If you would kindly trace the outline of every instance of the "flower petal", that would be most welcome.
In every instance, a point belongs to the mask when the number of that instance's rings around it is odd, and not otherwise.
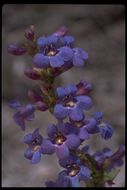
[[[80,144],[80,140],[78,136],[74,134],[69,134],[71,135],[67,135],[67,138],[66,143],[70,150],[71,149],[76,149]]]
[[[53,154],[55,151],[55,149],[53,145],[50,140],[47,139],[43,139],[43,141],[41,147],[41,153],[46,154]]]
[[[73,65],[79,67],[84,66],[84,60],[80,57],[81,56],[75,53],[73,57]]]
[[[111,149],[106,147],[103,149],[103,152],[105,157],[109,157],[112,156],[113,153]]]
[[[35,109],[32,104],[28,104],[23,108],[21,109],[20,113],[23,118],[27,118],[28,117],[34,113]]]
[[[61,47],[60,50],[59,54],[63,59],[64,61],[68,61],[72,59],[73,55],[73,52],[71,48],[67,47]]]
[[[86,121],[85,129],[86,128],[88,132],[88,133],[93,134],[98,133],[100,131],[98,125],[97,127],[97,123],[95,119],[94,118],[90,118],[90,119]]]
[[[71,95],[75,95],[75,94],[77,90],[77,89],[76,85],[72,84],[69,84],[65,86],[66,95],[73,94]]]
[[[65,123],[63,124],[63,123],[58,126],[58,130],[63,134],[67,135],[68,134],[74,134],[72,133],[77,134],[78,134],[79,131],[78,128],[75,127],[71,124],[73,123]]]
[[[114,130],[111,125],[104,123],[103,125],[103,122],[101,126],[100,124],[100,131],[101,137],[105,139],[106,140],[107,140],[112,137]]]
[[[38,163],[40,161],[41,157],[41,155],[39,151],[35,151],[37,152],[34,152],[32,158],[31,163],[34,164]]]
[[[56,134],[58,130],[57,131],[57,126],[53,124],[49,125],[48,124],[47,131],[47,135],[51,138],[53,138],[55,134]]]
[[[52,36],[48,36],[47,38],[47,42],[50,46],[52,44],[57,45],[58,37],[54,35],[50,35]]]
[[[46,187],[57,187],[57,184],[55,182],[51,181],[46,181],[48,182],[45,182]]]
[[[73,43],[74,42],[74,38],[71,36],[68,35],[64,37],[65,40],[67,45],[69,45]]]
[[[59,159],[59,162],[60,166],[65,167],[63,168],[67,168],[68,165],[72,165],[72,164],[76,163],[77,159],[77,156],[76,155],[72,155],[70,154],[67,158],[61,159]]]
[[[17,125],[19,125],[24,132],[25,129],[25,123],[24,118],[21,116],[20,112],[16,112],[13,117],[13,118]]]
[[[39,128],[36,128],[33,133],[32,136],[33,138],[37,138],[39,135]]]
[[[70,181],[71,183],[71,187],[79,187],[79,180],[77,175],[73,177],[71,177],[69,176]]]
[[[49,61],[48,57],[43,55],[44,54],[38,53],[34,56],[33,61],[35,62],[33,63],[37,66],[35,67],[42,68],[47,68],[49,65]]]
[[[80,55],[81,58],[85,60],[88,59],[88,53],[81,48],[73,48],[73,49],[75,53],[76,54]]]
[[[45,37],[39,37],[37,40],[37,45],[41,48],[47,45],[47,38]]]
[[[20,107],[21,107],[21,105],[19,101],[17,100],[12,100],[9,102],[9,106],[12,108],[16,109]]]
[[[61,87],[59,87],[56,89],[56,93],[59,99],[60,98],[64,98],[62,97],[66,96],[66,93],[65,88]]]
[[[31,149],[29,148],[27,148],[24,153],[24,157],[30,160],[32,159],[33,153]]]
[[[34,113],[30,115],[25,118],[27,121],[32,121],[33,120],[35,116]]]
[[[68,114],[68,109],[67,109],[61,104],[56,104],[54,108],[54,114],[56,118],[60,119],[64,119]]]
[[[69,156],[69,150],[66,144],[64,143],[61,145],[56,145],[55,147],[56,153],[59,159],[63,159]]]
[[[78,102],[77,104],[79,108],[80,107],[82,109],[88,110],[89,109],[92,107],[92,101],[90,97],[83,95],[85,96],[77,96],[76,98]]]
[[[63,59],[62,58],[62,57],[55,55],[57,56],[50,56],[50,59],[49,57],[51,67],[56,68],[57,67],[61,67],[64,63]]]
[[[84,128],[86,127],[81,127],[83,128],[80,128],[79,136],[81,140],[88,140],[89,139],[89,135],[86,129]]]
[[[70,109],[69,113],[69,117],[74,121],[81,121],[84,117],[83,111],[77,107],[76,108]]]
[[[89,170],[90,169],[84,166],[81,166],[79,177],[79,179],[85,181],[89,180],[91,175],[91,171]]]
[[[30,133],[24,136],[24,143],[29,144],[31,144],[33,139],[32,136],[32,134]]]

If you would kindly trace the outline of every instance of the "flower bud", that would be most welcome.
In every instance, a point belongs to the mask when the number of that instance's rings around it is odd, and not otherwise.
[[[40,97],[36,92],[35,92],[31,90],[29,90],[28,93],[29,99],[30,97],[31,101],[35,102],[42,101],[41,95]]]
[[[41,78],[41,73],[39,71],[32,69],[34,70],[30,69],[25,69],[24,74],[29,78],[35,80],[37,80]]]
[[[20,56],[21,55],[25,54],[27,51],[28,50],[24,47],[19,47],[14,44],[12,44],[8,46],[8,52],[14,55]]]
[[[66,26],[63,26],[59,28],[53,35],[58,36],[65,36],[67,34],[68,30]]]
[[[32,24],[28,29],[25,30],[25,34],[24,35],[28,40],[33,41],[35,36],[35,28]]]
[[[92,84],[85,81],[82,81],[80,82],[76,85],[78,89],[77,91],[77,95],[86,95],[87,94],[93,89]]]
[[[35,109],[42,111],[46,111],[48,108],[46,104],[43,102],[39,101],[34,104]]]

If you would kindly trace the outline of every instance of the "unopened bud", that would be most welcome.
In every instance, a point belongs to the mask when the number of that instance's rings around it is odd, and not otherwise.
[[[42,101],[42,99],[40,95],[39,95],[35,92],[31,90],[28,91],[28,96],[31,100],[33,102]]]
[[[21,55],[25,54],[27,51],[28,50],[24,47],[19,47],[14,44],[12,44],[8,46],[8,52],[14,55],[20,56]]]
[[[33,41],[35,36],[35,28],[32,24],[28,29],[25,30],[25,34],[24,35],[28,40]]]
[[[67,34],[68,30],[66,26],[63,26],[59,28],[53,35],[58,36],[65,36]]]
[[[37,80],[41,78],[41,73],[39,71],[30,69],[25,69],[24,74],[29,78],[35,80]]]
[[[46,111],[48,108],[46,104],[43,102],[39,101],[34,104],[35,109],[42,111]]]
[[[77,91],[77,95],[86,95],[87,94],[93,89],[92,84],[85,81],[82,81],[80,82],[76,85],[78,89]]]

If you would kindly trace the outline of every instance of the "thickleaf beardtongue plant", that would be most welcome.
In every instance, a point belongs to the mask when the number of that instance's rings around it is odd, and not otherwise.
[[[12,44],[13,45],[8,46],[8,52],[18,56],[26,53],[32,57],[33,63],[33,68],[26,68],[24,72],[25,76],[33,80],[38,80],[40,91],[30,90],[27,92],[31,102],[25,106],[21,105],[20,101],[16,99],[9,102],[10,107],[16,110],[14,114],[13,118],[17,125],[25,132],[26,126],[26,122],[34,120],[35,112],[38,111],[49,111],[56,119],[56,124],[49,124],[46,130],[47,134],[47,137],[43,137],[40,133],[40,129],[36,128],[32,133],[25,134],[24,138],[24,142],[27,146],[23,156],[28,159],[33,164],[37,164],[45,154],[50,155],[55,153],[61,167],[65,169],[58,174],[56,181],[48,181],[45,183],[46,187],[80,187],[80,181],[82,181],[86,187],[105,187],[107,183],[109,185],[114,184],[113,180],[118,175],[119,170],[116,168],[122,166],[125,153],[125,145],[120,145],[117,151],[114,153],[107,146],[102,150],[90,153],[89,149],[89,145],[87,145],[87,140],[95,134],[99,134],[102,139],[107,140],[111,138],[114,132],[114,130],[110,124],[103,121],[103,112],[96,112],[88,116],[87,113],[92,107],[93,103],[89,94],[93,89],[92,84],[86,81],[81,81],[77,84],[68,84],[63,87],[54,87],[55,78],[64,72],[70,69],[74,66],[79,67],[84,66],[84,62],[88,59],[88,54],[82,48],[74,47],[74,38],[66,33],[68,33],[68,29],[64,26],[60,28],[50,36],[42,36],[37,39],[34,26],[32,25],[26,30],[24,35],[28,42],[21,46]]]

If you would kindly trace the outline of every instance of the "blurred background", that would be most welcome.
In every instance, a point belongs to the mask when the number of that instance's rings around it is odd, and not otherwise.
[[[24,132],[14,123],[12,117],[15,112],[8,107],[8,102],[12,99],[19,98],[23,104],[29,102],[27,95],[28,89],[37,89],[37,83],[27,78],[23,73],[25,68],[29,68],[32,63],[32,58],[25,56],[14,56],[7,53],[7,48],[8,44],[13,43],[19,44],[25,42],[24,31],[29,25],[35,25],[38,36],[48,35],[51,34],[61,26],[66,25],[69,30],[69,34],[75,36],[75,46],[84,48],[88,53],[90,57],[83,68],[74,68],[66,72],[59,77],[56,82],[62,85],[73,82],[77,84],[80,80],[84,79],[92,83],[94,87],[92,97],[94,105],[90,112],[97,111],[104,111],[104,121],[109,123],[114,127],[115,131],[114,135],[111,140],[106,141],[102,140],[98,135],[93,135],[88,142],[91,146],[92,151],[108,146],[115,151],[120,144],[124,143],[125,137],[125,82],[125,7],[122,5],[82,5],[60,4],[4,4],[2,11],[2,83],[2,151],[2,187],[45,187],[44,182],[50,179],[56,180],[58,172],[63,169],[58,165],[57,160],[55,155],[49,156],[43,156],[42,161],[37,165],[31,165],[29,161],[24,158],[24,151],[26,147],[23,143]],[[55,119],[47,112],[37,112],[34,121],[27,123],[27,129],[25,133],[34,131],[35,127],[39,127],[42,134],[46,136],[45,130],[48,124],[55,123]],[[119,187],[123,187],[125,182],[125,165],[123,165],[120,172],[115,181],[115,186]]]

